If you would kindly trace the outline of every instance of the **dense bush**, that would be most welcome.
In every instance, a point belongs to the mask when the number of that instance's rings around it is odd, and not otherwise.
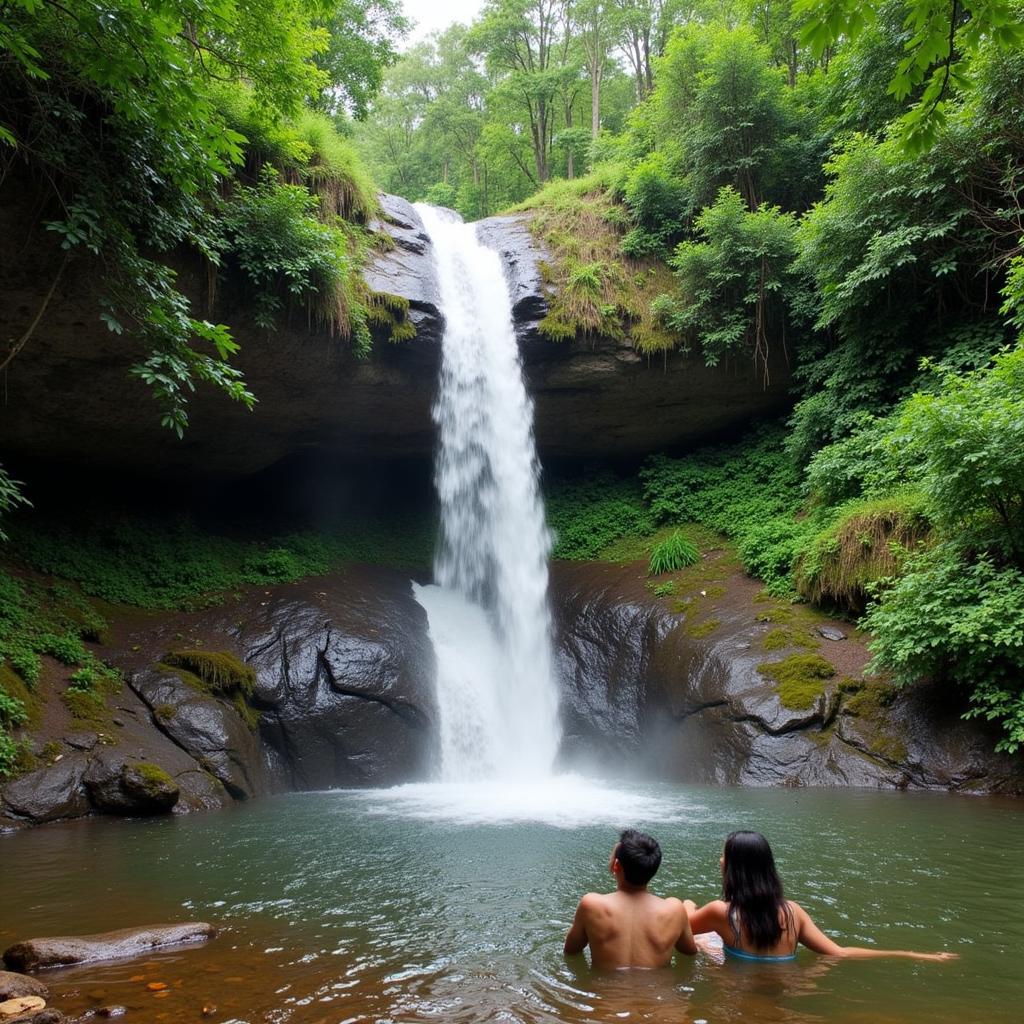
[[[371,344],[366,314],[357,297],[358,286],[357,259],[345,233],[322,222],[316,215],[320,205],[319,199],[302,186],[283,184],[276,169],[265,167],[255,187],[241,186],[222,207],[221,223],[226,245],[225,256],[236,264],[251,286],[253,297],[253,315],[257,324],[268,329],[273,328],[281,311],[294,304],[306,309],[310,319],[345,337],[352,335],[357,353],[366,354]]]
[[[862,623],[873,635],[874,669],[891,673],[897,684],[908,684],[923,679],[956,683],[967,693],[972,707],[967,715],[997,721],[1005,732],[996,749],[1014,752],[1024,743],[1024,572],[1015,566],[997,566],[990,556],[971,557],[956,541],[949,541],[912,559],[898,578],[879,589],[877,602],[870,607]]]

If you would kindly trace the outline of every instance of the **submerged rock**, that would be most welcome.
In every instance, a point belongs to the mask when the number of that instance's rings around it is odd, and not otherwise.
[[[37,979],[18,973],[0,970],[0,1002],[6,1001],[26,996],[36,996],[46,1001],[49,997],[49,991],[46,985]]]
[[[0,1021],[12,1021],[16,1019],[21,1021],[45,1008],[45,1000],[37,996],[22,996],[0,1002]]]
[[[158,925],[137,928],[129,928],[93,935],[34,938],[13,945],[4,952],[3,959],[7,966],[22,971],[33,971],[53,967],[101,961],[131,958],[147,954],[156,948],[207,941],[217,935],[216,927],[202,921],[178,924]]]

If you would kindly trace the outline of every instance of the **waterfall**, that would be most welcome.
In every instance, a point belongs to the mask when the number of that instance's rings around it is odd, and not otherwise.
[[[417,205],[433,245],[445,326],[439,394],[432,412],[440,434],[434,474],[441,510],[441,533],[434,566],[434,585],[415,588],[417,600],[425,608],[436,657],[442,780],[453,781],[548,776],[560,741],[547,591],[550,544],[538,482],[538,465],[532,430],[533,409],[524,386],[507,285],[500,256],[478,242],[473,224],[466,225],[453,212]]]

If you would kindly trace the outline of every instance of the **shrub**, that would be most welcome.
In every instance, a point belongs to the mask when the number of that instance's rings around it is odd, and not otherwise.
[[[919,492],[910,491],[879,498],[855,500],[847,503],[834,512],[835,520],[827,527],[809,538],[796,564],[796,583],[798,592],[813,603],[831,602],[854,613],[861,613],[866,606],[870,589],[878,580],[896,575],[905,559],[930,537],[931,525],[924,512],[922,497]]]
[[[352,320],[356,313],[354,261],[343,233],[317,219],[318,199],[302,186],[283,183],[274,169],[267,167],[254,187],[240,187],[222,207],[221,220],[229,259],[235,263],[254,291],[254,318],[259,327],[274,328],[278,315],[293,303],[304,307],[312,318],[343,337],[349,337],[354,327],[358,343],[360,325],[366,331],[365,319],[361,324]]]
[[[954,682],[966,690],[971,706],[966,717],[981,717],[999,723],[1004,734],[996,749],[1015,753],[1024,741],[1024,572],[1013,566],[998,566],[988,554],[975,557],[951,540],[911,557],[899,578],[881,582],[862,623],[874,636],[869,645],[874,655],[871,670],[889,672],[899,686],[925,679]]]
[[[686,537],[681,533],[677,531],[664,540],[654,545],[652,552],[648,571],[649,575],[657,575],[669,572],[674,572],[694,564],[698,561],[700,556],[697,547]]]

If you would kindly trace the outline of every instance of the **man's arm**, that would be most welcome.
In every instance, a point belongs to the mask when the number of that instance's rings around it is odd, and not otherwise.
[[[580,901],[576,910],[572,924],[566,936],[564,944],[564,954],[571,956],[581,954],[586,947],[589,941],[586,929],[585,921],[587,913],[586,905],[588,896],[584,896]]]
[[[689,900],[680,903],[680,932],[675,943],[675,948],[677,952],[687,955],[695,955],[698,950],[690,924],[689,917],[691,909],[695,909],[695,904]]]

